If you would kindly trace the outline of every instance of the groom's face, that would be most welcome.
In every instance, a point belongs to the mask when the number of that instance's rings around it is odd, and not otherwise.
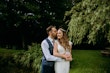
[[[51,34],[55,39],[57,35],[57,29],[56,28],[52,28],[51,33]]]

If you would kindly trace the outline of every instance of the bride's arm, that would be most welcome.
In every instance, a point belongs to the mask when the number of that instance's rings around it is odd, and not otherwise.
[[[56,41],[54,44],[53,55],[61,58],[65,58],[68,57],[64,54],[66,53],[62,54],[59,54],[58,51],[58,45]]]
[[[71,54],[72,48],[72,42],[70,45],[70,56],[65,59],[68,61],[72,61],[72,52]]]

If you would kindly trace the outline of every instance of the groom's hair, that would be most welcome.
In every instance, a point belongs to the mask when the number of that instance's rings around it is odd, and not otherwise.
[[[51,26],[47,27],[46,32],[47,30],[47,34],[49,34],[49,33],[52,29],[53,28],[57,28],[55,26],[49,25]]]

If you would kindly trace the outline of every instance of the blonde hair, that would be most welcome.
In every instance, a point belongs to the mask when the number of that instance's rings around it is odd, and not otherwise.
[[[61,30],[63,34],[62,41],[59,39],[58,40],[61,45],[66,49],[64,50],[68,49],[70,52],[71,48],[71,46],[70,48],[68,37],[66,33],[66,30],[65,30],[61,28],[57,29],[60,30]]]

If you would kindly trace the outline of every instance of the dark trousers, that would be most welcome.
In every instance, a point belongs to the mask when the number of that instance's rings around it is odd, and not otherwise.
[[[46,65],[42,63],[41,72],[42,73],[55,73],[54,68],[54,67]]]

